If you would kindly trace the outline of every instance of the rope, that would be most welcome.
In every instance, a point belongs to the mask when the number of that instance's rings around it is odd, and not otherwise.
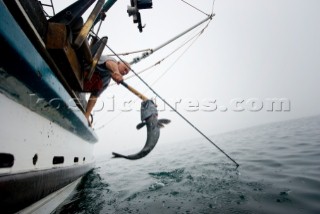
[[[211,16],[198,8],[183,0],[181,0],[181,1],[190,6],[196,10],[208,16]]]
[[[212,6],[212,10],[211,13],[213,13],[215,4],[215,0],[213,0]]]
[[[239,167],[239,164],[233,159],[225,152],[218,146],[208,137],[193,124],[178,111],[161,96],[145,81],[132,69],[131,70],[138,78],[143,83],[162,101],[170,108],[176,113],[186,122],[200,134],[206,139],[221,152],[233,162],[236,164],[236,167]],[[106,45],[109,50],[122,62],[126,65],[124,60],[121,59],[120,56],[116,55],[116,53],[107,45]]]
[[[191,38],[194,39],[192,42],[184,51],[173,63],[167,70],[162,73],[162,75],[161,75],[151,84],[153,85],[161,79],[174,65],[179,59],[180,61],[180,59],[191,47],[201,35],[208,26],[211,21],[211,19],[206,26],[197,34],[195,34],[197,35]],[[190,39],[189,41],[191,41]]]
[[[155,84],[162,78],[163,78],[163,77],[181,58],[189,49],[195,42],[199,37],[201,35],[197,35],[199,36],[189,45],[177,59],[170,65],[168,69],[163,72],[151,85],[153,86]]]
[[[159,64],[166,58],[167,58],[190,41],[195,38],[196,38],[187,48],[174,62],[162,75],[151,84],[152,86],[162,78],[176,63],[187,51],[195,42],[200,36],[203,32],[204,29],[201,30],[201,31],[191,38],[187,40],[187,42],[179,47],[179,48],[171,53],[166,57],[159,61],[153,65],[137,73],[140,74],[146,71]],[[122,112],[119,112],[118,114],[108,121],[99,127],[94,130],[100,130],[112,122],[121,115]],[[134,75],[132,75],[125,79],[129,79],[136,76]],[[109,87],[117,84],[115,83],[113,83],[109,85]],[[109,56],[114,56],[113,54]],[[135,101],[136,102],[138,99],[135,100]],[[97,123],[99,121],[98,119]],[[208,25],[205,27],[206,28]]]
[[[131,70],[138,79],[143,83],[161,100],[168,106],[177,114],[186,122],[193,128],[208,141],[214,146],[228,158],[234,163],[235,163],[237,168],[240,165],[225,152],[218,146],[208,137],[192,123],[178,111],[153,89],[147,82],[142,79],[138,73],[136,73],[132,68]],[[115,53],[108,45],[105,46],[122,62],[126,65],[125,61],[124,60],[120,58],[120,56]],[[180,1],[182,1],[198,10],[199,11],[209,16],[209,15],[191,5],[183,0]],[[116,117],[111,120],[113,120],[120,115],[121,111]],[[215,0],[213,2],[213,7],[214,5]],[[204,29],[200,32],[202,33],[204,30]],[[189,48],[194,42],[188,47]],[[208,26],[207,24],[206,28]]]
[[[205,28],[207,28],[209,22],[203,29],[193,36],[184,42],[174,50],[171,52],[166,56],[152,65],[136,73],[139,74],[140,74],[146,71],[147,71],[153,67],[157,66],[158,65],[171,56],[176,52],[186,45],[188,43],[194,39],[195,38],[196,38],[192,43],[190,46],[194,43],[197,38],[204,32]],[[127,80],[131,78],[135,77],[134,73],[133,75],[126,77],[125,80]],[[108,87],[116,85],[116,83],[112,83],[108,85],[110,86]],[[115,56],[113,53],[112,55],[108,55],[111,56]],[[208,21],[210,22],[212,20]]]
[[[210,22],[200,31],[200,32],[193,36],[180,46],[166,57],[154,64],[136,73],[140,74],[150,69],[155,66],[160,64],[164,59],[169,57],[170,56],[175,52],[193,39],[194,39],[190,45],[184,51],[169,67],[169,68],[165,70],[163,74],[159,77],[151,84],[152,86],[158,82],[180,59],[189,49],[196,41],[201,35],[208,26]],[[99,130],[103,128],[112,122],[121,115],[122,112],[119,112],[118,114],[108,121],[99,127],[94,130]],[[125,79],[129,79],[136,76],[134,75],[133,75]],[[113,83],[109,85],[109,87],[117,84],[115,83]],[[113,54],[109,56],[114,56]],[[134,100],[137,101],[138,99]]]

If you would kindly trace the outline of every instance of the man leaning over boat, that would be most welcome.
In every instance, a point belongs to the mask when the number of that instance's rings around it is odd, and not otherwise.
[[[130,64],[126,62],[122,61],[118,61],[110,56],[102,55],[99,60],[92,78],[84,83],[84,92],[91,92],[90,97],[87,104],[85,115],[88,121],[89,126],[92,126],[92,121],[89,119],[92,111],[99,97],[105,90],[108,86],[110,82],[111,78],[118,84],[123,80],[123,76],[128,74],[130,70]],[[85,72],[85,75],[88,75],[88,72]]]

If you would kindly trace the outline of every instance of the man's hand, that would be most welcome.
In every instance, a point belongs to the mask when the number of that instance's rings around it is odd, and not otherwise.
[[[112,79],[118,84],[122,81],[123,81],[123,78],[121,74],[117,72],[115,72],[111,74]]]

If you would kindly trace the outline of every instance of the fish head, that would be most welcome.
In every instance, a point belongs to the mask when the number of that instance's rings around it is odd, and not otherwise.
[[[157,117],[158,113],[155,103],[151,100],[146,100],[141,103],[141,121],[146,121],[150,116],[155,115],[156,115]]]

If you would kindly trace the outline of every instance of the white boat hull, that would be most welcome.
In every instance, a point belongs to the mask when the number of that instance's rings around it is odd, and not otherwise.
[[[88,142],[69,131],[52,122],[27,108],[7,98],[4,94],[0,94],[0,118],[5,122],[1,124],[0,134],[1,138],[0,151],[1,166],[0,171],[0,198],[2,210],[10,212],[16,210],[17,203],[23,208],[39,200],[42,200],[36,204],[21,211],[23,213],[27,213],[44,210],[52,210],[68,196],[75,186],[75,181],[79,181],[84,174],[94,167],[94,159],[93,150],[94,144]],[[55,197],[55,203],[47,203],[49,198]],[[12,155],[13,161],[7,158],[1,158],[5,155]],[[69,184],[74,182],[74,186]],[[69,185],[69,189],[64,187]]]
[[[22,106],[8,98],[4,95],[0,93],[0,117],[3,122],[2,123],[0,131],[1,140],[0,149],[1,153],[13,154],[14,158],[14,163],[12,167],[8,168],[0,168],[0,174],[13,173],[19,173],[63,167],[77,166],[94,162],[93,150],[94,144],[88,143],[83,139],[29,109]],[[63,163],[59,164],[53,164],[54,157],[63,157]],[[37,160],[35,164],[33,158],[37,156]],[[78,159],[78,163],[74,161]]]
[[[73,90],[68,87],[57,68],[34,29],[23,9],[13,7],[18,1],[6,1],[14,13],[11,13],[4,1],[0,0],[0,43],[2,56],[0,60],[0,117],[2,122],[0,130],[0,205],[2,213],[12,213],[20,211],[58,191],[79,179],[94,167],[93,148],[98,139],[93,130],[89,127],[83,112],[85,107],[79,104],[80,100]]]

